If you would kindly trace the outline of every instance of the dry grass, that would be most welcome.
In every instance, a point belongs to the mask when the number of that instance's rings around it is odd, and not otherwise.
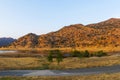
[[[0,70],[13,69],[28,69],[35,68],[42,65],[43,62],[44,64],[44,60],[43,59],[33,58],[0,58]]]
[[[98,57],[84,58],[81,59],[77,58],[68,58],[64,59],[64,60],[61,64],[61,68],[66,69],[82,68],[96,67],[104,66],[108,66],[120,64],[120,56],[108,56],[106,57],[100,57],[102,58]],[[55,61],[52,65],[57,65]]]
[[[60,63],[60,65],[59,67],[54,59],[54,62],[49,65],[47,60],[45,59],[47,58],[39,57],[41,58],[37,58],[33,57],[35,58],[30,57],[24,58],[0,58],[0,70],[13,69],[47,69],[45,68],[52,69],[69,69],[82,68],[95,67],[104,66],[108,66],[120,64],[120,56],[108,56],[104,57],[98,57],[84,58],[78,59],[80,58],[66,58],[63,60],[64,61]]]
[[[9,58],[7,57],[14,58],[27,57],[41,57],[42,55],[43,54],[33,53],[22,53],[17,52],[13,53],[6,53],[0,54],[0,57],[4,57]],[[45,55],[45,54],[44,53],[44,55]]]
[[[115,73],[113,74],[102,74],[96,75],[82,76],[48,76],[46,77],[47,76],[43,76],[29,77],[0,77],[0,80],[120,80],[120,73]]]
[[[99,47],[93,46],[95,47],[77,47],[76,49],[80,51],[86,51],[84,50],[93,51],[97,51],[102,50],[106,52],[113,52],[120,51],[120,47],[114,47],[110,46],[106,47]],[[36,50],[40,51],[47,50],[57,49],[65,51],[70,51],[74,49],[69,47],[67,48],[0,48],[0,50]]]

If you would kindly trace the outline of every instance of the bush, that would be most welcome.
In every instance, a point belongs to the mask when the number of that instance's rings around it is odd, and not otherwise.
[[[53,55],[51,50],[48,56],[47,55],[47,59],[49,62],[53,62]]]
[[[98,57],[107,56],[107,53],[103,52],[102,50],[100,51],[94,52],[96,53],[91,53],[87,50],[81,52],[76,50],[72,51],[71,57],[80,57],[78,58],[86,57],[90,57],[97,56]]]
[[[53,58],[56,58],[56,60],[59,66],[60,61],[61,63],[63,59],[63,56],[60,51],[61,50],[51,50],[48,56],[47,55],[47,59],[49,62],[53,62]]]
[[[107,56],[107,53],[106,53],[102,51],[97,51],[99,52],[95,52],[93,55],[98,57]]]
[[[89,54],[88,50],[85,50],[83,53],[83,57],[90,57],[90,52]]]
[[[74,57],[79,57],[77,56],[81,53],[79,51],[75,50],[73,52],[72,50],[71,56]]]
[[[60,51],[58,51],[56,59],[59,66],[59,63],[63,61],[63,56]]]
[[[74,57],[79,57],[79,58],[83,57],[83,54],[79,51],[76,50],[72,51],[72,52],[71,56]]]

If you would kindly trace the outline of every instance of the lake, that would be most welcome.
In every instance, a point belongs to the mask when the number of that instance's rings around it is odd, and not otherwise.
[[[0,50],[0,54],[7,53],[13,53],[17,51],[11,50],[13,51],[9,50]]]

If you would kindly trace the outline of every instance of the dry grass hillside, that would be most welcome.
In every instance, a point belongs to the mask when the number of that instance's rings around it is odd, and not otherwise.
[[[53,32],[46,34],[37,36],[37,35],[31,33],[24,36],[20,38],[16,41],[13,43],[12,43],[10,47],[17,48],[23,47],[30,48],[34,48],[32,47],[37,48],[62,48],[73,47],[71,48],[80,47],[120,47],[120,19],[115,18],[111,18],[111,19],[98,23],[86,25],[78,24],[67,26],[66,26],[59,30],[55,32]]]
[[[21,37],[13,43],[12,44],[11,48],[12,47],[25,47],[27,48],[32,47],[30,48],[36,47],[36,46],[38,43],[38,36],[36,34],[30,33],[26,35],[22,37]]]

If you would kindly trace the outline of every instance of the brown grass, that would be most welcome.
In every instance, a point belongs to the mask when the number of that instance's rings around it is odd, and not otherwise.
[[[81,59],[77,58],[68,58],[64,59],[64,60],[61,64],[62,68],[64,69],[68,69],[81,68],[97,67],[104,66],[108,66],[120,64],[120,56],[108,56],[110,57],[106,56],[108,57],[100,57],[102,58],[98,57],[84,58]],[[57,65],[55,61],[52,65]]]
[[[120,47],[113,47],[110,46],[106,47],[77,47],[76,49],[80,51],[86,51],[84,50],[93,51],[97,51],[102,50],[106,52],[113,52],[120,51]],[[74,49],[69,47],[67,48],[0,48],[0,50],[36,50],[41,51],[48,50],[57,49],[65,51],[70,51]]]
[[[69,69],[82,68],[95,67],[104,66],[108,66],[120,64],[120,56],[107,56],[105,57],[98,57],[84,58],[78,59],[80,58],[66,58],[63,60],[64,61],[60,63],[60,65],[59,67],[54,59],[54,62],[50,64],[49,64],[47,60],[45,60],[47,59],[43,57],[37,58],[33,57],[35,58],[30,57],[20,58],[2,58],[1,56],[0,61],[0,70],[13,69],[46,69],[44,68],[53,69]]]
[[[29,77],[0,77],[0,80],[120,80],[120,73],[115,73],[113,74],[100,74],[96,75],[82,76],[48,76],[46,77],[47,76],[43,76]]]
[[[41,62],[39,61],[38,63],[38,59],[39,60],[41,59],[33,58],[0,58],[0,70],[9,69],[24,69],[29,68],[27,69],[31,68],[36,67],[39,65],[40,67]]]

